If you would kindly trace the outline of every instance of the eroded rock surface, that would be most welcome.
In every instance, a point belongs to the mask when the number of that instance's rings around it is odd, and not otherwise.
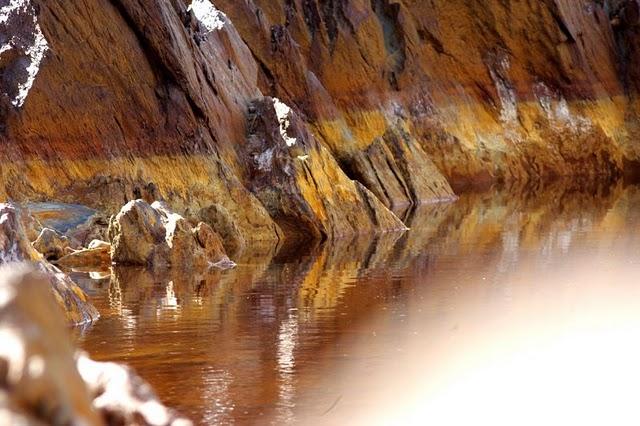
[[[91,322],[99,317],[98,312],[88,300],[86,295],[68,276],[52,265],[39,253],[34,249],[28,240],[21,221],[21,210],[14,204],[0,204],[0,265],[10,264],[14,262],[31,262],[48,280],[50,289],[57,303],[64,311],[69,322],[75,324]]]
[[[221,243],[220,239],[208,225],[201,223],[194,229],[185,218],[172,211],[163,203],[155,202],[151,205],[142,200],[135,200],[126,204],[117,215],[113,217],[109,227],[109,235],[111,242],[111,259],[115,264],[154,266],[154,267],[171,266],[184,268],[199,267],[204,267],[228,260]]]

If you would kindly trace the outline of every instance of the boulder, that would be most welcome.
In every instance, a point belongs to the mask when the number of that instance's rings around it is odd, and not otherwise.
[[[53,229],[49,228],[43,228],[37,239],[33,243],[33,247],[48,260],[56,260],[62,257],[67,253],[67,249],[69,246],[69,239],[65,236],[63,236]]]
[[[227,259],[219,237],[212,229],[204,224],[200,224],[194,229],[185,218],[174,212],[164,203],[156,202],[150,205],[145,200],[134,200],[125,205],[117,215],[112,218],[109,228],[109,237],[112,242],[111,251],[112,263],[129,265],[162,266],[182,267],[186,268],[208,266]]]
[[[233,263],[229,258],[225,252],[222,240],[218,234],[207,224],[201,221],[192,231],[199,245],[204,248],[205,256],[210,263],[217,264],[219,265]]]
[[[13,204],[0,204],[0,265],[16,262],[31,262],[45,276],[49,283],[49,287],[57,303],[65,312],[68,322],[76,324],[91,322],[99,317],[98,312],[88,300],[86,295],[69,277],[47,261],[43,256],[34,249],[27,237],[21,221],[22,214],[20,208]]]
[[[142,200],[135,200],[126,204],[115,217],[111,219],[108,232],[110,241],[112,242],[111,257],[114,263],[137,265],[150,265],[163,263],[167,257],[167,249],[165,238],[165,231],[160,212],[154,209],[146,202]]]
[[[188,426],[192,423],[161,404],[149,384],[127,367],[111,363],[94,362],[82,353],[78,353],[71,343],[71,339],[63,317],[48,293],[48,279],[30,264],[13,264],[0,267],[0,335],[3,343],[0,347],[0,424],[14,424],[37,425],[41,424],[126,425]]]

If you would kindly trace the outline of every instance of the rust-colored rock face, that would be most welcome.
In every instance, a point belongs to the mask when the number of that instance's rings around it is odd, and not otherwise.
[[[0,197],[81,202],[111,213],[132,199],[163,200],[192,222],[205,221],[220,235],[231,253],[255,240],[274,241],[286,236],[323,237],[399,228],[399,223],[388,209],[455,197],[452,189],[498,181],[528,180],[565,175],[612,177],[636,171],[640,152],[638,145],[639,9],[637,0],[212,0],[70,0],[11,0],[0,9],[0,60],[2,92],[0,96]],[[274,108],[262,106],[273,98],[288,106],[295,122],[292,131],[277,132],[285,121]],[[263,167],[272,147],[278,154],[270,160],[289,169]],[[304,140],[299,146],[288,146],[289,138]]]

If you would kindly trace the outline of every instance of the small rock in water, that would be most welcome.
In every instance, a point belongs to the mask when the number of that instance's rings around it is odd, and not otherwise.
[[[69,254],[58,260],[56,263],[61,266],[69,268],[88,268],[92,267],[99,268],[109,266],[111,263],[111,245],[105,241],[93,240],[87,249],[79,250]]]
[[[33,243],[33,247],[48,260],[56,260],[66,255],[69,245],[69,239],[66,237],[61,235],[53,229],[49,228],[43,228],[37,239]]]

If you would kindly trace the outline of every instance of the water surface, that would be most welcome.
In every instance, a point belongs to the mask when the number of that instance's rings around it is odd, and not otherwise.
[[[424,206],[408,215],[409,233],[357,238],[286,253],[254,253],[238,260],[238,268],[229,271],[152,273],[137,269],[119,269],[102,274],[75,274],[100,309],[103,318],[80,336],[80,345],[96,359],[127,362],[155,387],[162,400],[202,424],[529,424],[637,424],[640,420],[637,404],[640,379],[640,190],[632,186],[574,186],[559,184],[544,187],[463,195],[456,203]]]

